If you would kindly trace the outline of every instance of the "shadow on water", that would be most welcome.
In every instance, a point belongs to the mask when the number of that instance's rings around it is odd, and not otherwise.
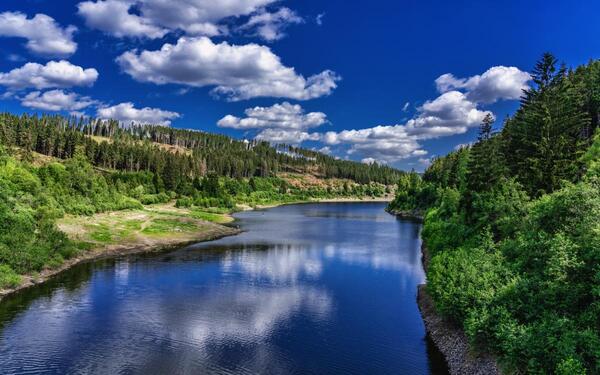
[[[436,346],[428,333],[425,338],[426,342],[430,369],[432,375],[450,375],[447,363],[443,355]]]
[[[89,282],[95,270],[99,268],[106,268],[114,266],[116,259],[108,259],[99,261],[80,264],[53,277],[41,284],[19,291],[4,298],[0,303],[0,334],[3,327],[11,321],[22,312],[28,309],[32,303],[38,300],[46,298],[50,298],[59,290],[68,294],[72,294],[76,293]]]

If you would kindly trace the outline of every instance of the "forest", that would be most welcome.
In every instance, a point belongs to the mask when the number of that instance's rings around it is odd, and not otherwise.
[[[477,142],[435,160],[422,175],[413,172],[400,177],[396,197],[388,209],[397,213],[424,216],[423,240],[431,259],[427,272],[427,291],[434,301],[437,311],[449,321],[463,328],[476,352],[494,354],[504,373],[600,374],[600,132],[598,128],[600,109],[600,61],[592,61],[575,69],[568,69],[548,52],[537,63],[532,73],[533,85],[523,93],[520,107],[513,116],[506,118],[501,131],[494,131],[492,116],[487,117],[481,125]]]
[[[67,215],[91,215],[102,212],[141,208],[145,205],[172,203],[177,207],[203,208],[205,215],[235,211],[238,205],[250,206],[303,201],[319,198],[354,197],[375,197],[391,193],[390,187],[403,172],[386,166],[341,160],[316,152],[285,145],[272,146],[264,142],[236,140],[225,136],[158,126],[120,126],[118,122],[48,116],[13,115],[6,113],[0,115],[0,288],[19,285],[20,275],[38,272],[47,267],[54,267],[86,248],[86,244],[72,241],[56,227],[56,220]]]

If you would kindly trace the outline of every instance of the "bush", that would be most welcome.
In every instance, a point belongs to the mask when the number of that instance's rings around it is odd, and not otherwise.
[[[3,264],[0,264],[0,289],[5,288],[15,287],[19,285],[21,281],[20,276],[11,268],[7,265]]]
[[[193,202],[192,198],[188,197],[183,197],[178,199],[177,198],[176,204],[175,204],[177,208],[187,208],[191,207],[194,202]]]

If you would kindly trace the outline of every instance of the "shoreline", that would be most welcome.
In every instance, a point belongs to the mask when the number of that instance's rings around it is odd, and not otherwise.
[[[502,374],[494,357],[488,354],[476,354],[471,351],[468,339],[463,329],[457,327],[437,313],[434,303],[427,291],[427,283],[418,285],[417,293],[417,303],[426,331],[435,346],[444,357],[450,375],[499,375]],[[416,220],[422,223],[424,218],[421,212],[413,211],[398,211],[385,209],[388,213],[406,219]],[[431,254],[422,238],[421,259],[424,270],[426,274],[431,260]]]
[[[493,356],[487,354],[477,355],[471,351],[468,339],[463,329],[454,325],[443,318],[437,312],[433,301],[427,292],[427,284],[419,284],[417,292],[417,304],[423,320],[427,334],[430,336],[434,344],[444,357],[450,374],[455,375],[500,375],[501,373]],[[423,241],[421,248],[423,268],[427,271],[432,257]]]
[[[202,242],[207,242],[230,236],[241,234],[241,230],[231,224],[236,220],[233,213],[225,215],[232,218],[232,223],[220,224],[211,223],[211,230],[196,232],[182,238],[167,237],[163,238],[151,238],[147,237],[139,239],[138,242],[106,245],[91,248],[72,258],[66,260],[57,268],[46,268],[35,274],[20,275],[21,279],[20,285],[10,288],[0,289],[0,302],[2,302],[5,298],[18,292],[44,283],[54,277],[80,264],[103,259],[117,258],[122,256],[163,252]],[[347,202],[351,203],[368,202],[389,202],[388,198],[361,199],[357,198],[335,198],[333,199],[315,200],[277,203],[269,205],[259,205],[255,207],[239,205],[242,211],[259,210],[274,208],[280,206],[298,204]]]
[[[210,230],[190,234],[190,236],[183,238],[168,238],[154,239],[146,238],[137,243],[130,243],[109,245],[96,247],[83,252],[79,255],[65,261],[58,268],[47,268],[34,275],[21,275],[22,281],[19,286],[0,290],[0,303],[7,297],[16,293],[44,283],[56,276],[78,265],[85,263],[103,259],[117,258],[122,256],[142,254],[158,253],[183,247],[201,242],[207,242],[230,236],[239,234],[243,231],[233,227],[217,224],[213,224]]]
[[[273,204],[257,205],[253,207],[248,205],[237,205],[242,211],[261,210],[279,207],[281,206],[292,205],[306,204],[317,203],[388,203],[392,201],[392,197],[376,197],[372,198],[333,198],[315,199],[303,201],[288,202],[274,203]]]

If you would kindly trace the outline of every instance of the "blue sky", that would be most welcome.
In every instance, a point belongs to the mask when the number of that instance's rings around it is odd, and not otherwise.
[[[386,162],[399,168],[423,170],[432,156],[442,155],[475,138],[479,121],[490,111],[499,121],[516,109],[520,90],[528,85],[528,72],[543,52],[549,51],[572,67],[597,57],[600,45],[599,3],[592,1],[414,1],[382,0],[370,2],[331,0],[278,1],[270,0],[92,0],[86,1],[4,0],[0,6],[0,81],[1,111],[75,114],[118,119],[125,124],[155,122],[180,127],[223,133],[240,138],[259,138],[275,142],[294,143],[355,160]]]

